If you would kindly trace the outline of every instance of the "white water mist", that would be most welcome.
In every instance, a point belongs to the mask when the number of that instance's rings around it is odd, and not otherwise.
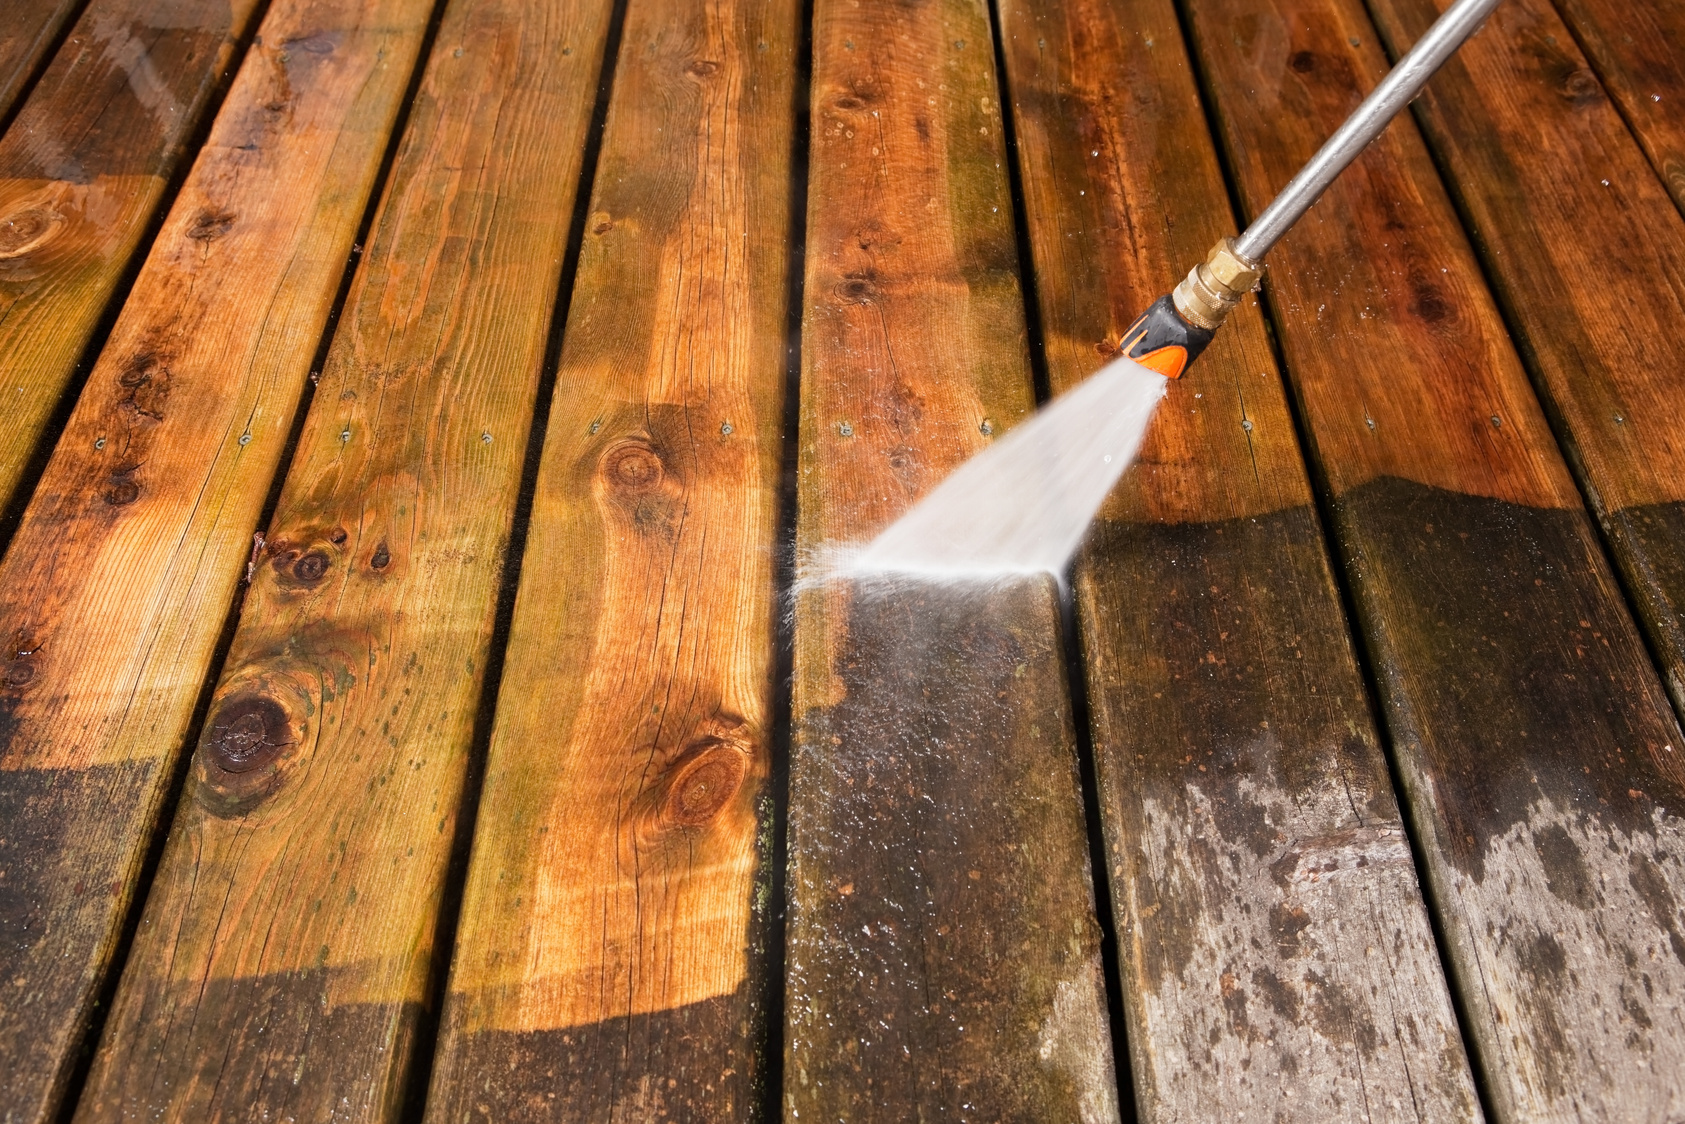
[[[1102,503],[1135,456],[1168,380],[1129,359],[1118,359],[1058,398],[960,467],[866,547],[836,559],[835,576],[856,577],[899,574],[946,578],[973,578],[1047,572],[1060,576]]]

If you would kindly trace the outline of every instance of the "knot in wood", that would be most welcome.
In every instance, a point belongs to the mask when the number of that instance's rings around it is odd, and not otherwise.
[[[271,761],[292,742],[290,725],[284,708],[272,698],[262,695],[246,695],[230,700],[221,707],[211,721],[205,751],[206,762],[226,773],[237,774],[248,772]]]
[[[292,575],[300,581],[310,583],[318,581],[325,575],[330,565],[330,558],[321,550],[313,550],[303,554],[292,566]]]
[[[719,739],[710,738],[687,754],[676,767],[669,785],[665,806],[665,817],[669,823],[684,827],[700,827],[714,819],[738,791],[747,771],[747,754],[737,746]]]
[[[1563,77],[1558,84],[1558,90],[1565,99],[1576,106],[1581,106],[1600,101],[1602,92],[1601,86],[1594,74],[1588,68],[1580,67],[1572,70]]]
[[[876,288],[869,277],[859,274],[850,274],[842,281],[837,290],[840,297],[847,303],[869,303],[876,294]]]
[[[129,468],[112,473],[102,499],[110,506],[124,506],[134,503],[140,496],[140,485],[129,476],[135,468]]]
[[[191,223],[186,235],[190,239],[207,243],[223,236],[232,226],[236,218],[235,213],[212,207],[200,210]]]
[[[383,540],[376,548],[370,560],[371,567],[377,571],[385,569],[390,564],[390,555],[387,545]]]
[[[48,242],[62,226],[63,218],[59,213],[49,207],[37,204],[29,206],[0,218],[0,260],[8,260],[26,256]]]
[[[686,72],[697,78],[709,78],[720,70],[720,63],[707,60],[694,60],[686,68]]]
[[[7,685],[13,687],[22,687],[32,681],[35,676],[35,670],[31,662],[22,656],[8,662],[4,674],[4,680]]]
[[[659,455],[645,443],[636,440],[619,444],[610,450],[604,458],[604,476],[611,486],[623,492],[638,493],[653,491],[661,485],[665,477],[665,469]]]
[[[1410,285],[1412,298],[1410,306],[1411,313],[1429,324],[1438,324],[1453,318],[1456,310],[1437,285],[1424,274],[1411,274]]]

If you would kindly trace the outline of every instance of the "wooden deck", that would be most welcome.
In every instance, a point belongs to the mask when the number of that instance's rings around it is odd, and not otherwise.
[[[0,18],[0,1050],[0,1121],[1023,1121],[1685,1121],[1685,104],[1685,7],[1665,0],[1511,0],[1273,254],[1266,283],[1171,395],[1070,575],[979,591],[798,584],[803,559],[882,528],[955,465],[1108,360],[1134,315],[1267,201],[1444,5],[1436,0],[10,0]]]

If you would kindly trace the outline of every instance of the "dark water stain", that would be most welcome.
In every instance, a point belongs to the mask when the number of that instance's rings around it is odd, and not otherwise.
[[[1337,981],[1329,979],[1314,969],[1305,973],[1308,1001],[1307,1007],[1312,1023],[1320,1034],[1331,1041],[1354,1044],[1365,1058],[1372,1058],[1379,1044],[1379,1037],[1367,1014],[1367,1004],[1360,998],[1354,997]]]
[[[1662,873],[1651,859],[1635,852],[1630,857],[1629,883],[1648,907],[1656,924],[1667,932],[1672,952],[1681,964],[1685,966],[1685,935],[1681,931],[1680,906]]]
[[[146,843],[140,828],[150,815],[150,801],[157,795],[156,768],[149,761],[78,769],[0,769],[0,980],[5,980],[5,1001],[0,1003],[0,1102],[19,1119],[45,1119],[79,1046],[88,1009],[104,981],[108,954],[129,896],[122,878]]]
[[[1679,779],[1685,745],[1642,645],[1605,568],[1595,533],[1583,511],[1533,508],[1382,477],[1335,499],[1335,511],[1394,741],[1431,780],[1433,809],[1449,861],[1476,881],[1483,879],[1489,844],[1529,818],[1532,808],[1544,800],[1623,834],[1650,830],[1657,807],[1680,814],[1685,798]]]
[[[1606,515],[1604,522],[1639,615],[1662,660],[1668,684],[1678,710],[1685,714],[1685,501],[1630,506]]]
[[[535,1031],[469,1031],[462,1025],[454,1007],[448,1008],[444,1038],[449,1044],[437,1059],[428,1109],[429,1121],[450,1122],[487,1118],[516,1124],[557,1124],[614,1120],[700,1122],[745,1120],[754,1116],[764,1064],[759,1048],[762,1013],[753,989],[744,987],[734,993],[664,1011],[619,1018],[585,1026]]]
[[[337,1004],[332,998],[356,983],[348,971],[320,968],[258,976],[173,982],[139,969],[150,966],[140,962],[125,977],[108,1025],[107,1046],[96,1060],[78,1114],[90,1119],[215,1119],[290,1120],[393,1119],[411,1053],[421,1007],[415,1002]]]
[[[868,1120],[980,1116],[1001,1120],[1076,1119],[1081,1098],[1111,1092],[1081,1087],[1076,1076],[1042,1060],[1042,1029],[1052,1018],[1060,983],[1083,985],[1099,956],[1086,867],[1087,850],[1052,584],[1038,580],[986,588],[918,583],[871,592],[852,591],[833,668],[845,693],[839,703],[798,715],[791,778],[792,913],[789,931],[787,1106],[805,1118]],[[1109,1070],[1110,1044],[1098,998],[1093,1020],[1077,1016],[1060,1041],[1095,1056],[1094,1070]]]
[[[1597,901],[1593,878],[1578,847],[1564,827],[1559,824],[1552,824],[1533,832],[1533,844],[1546,874],[1547,887],[1559,900],[1584,910],[1594,909]]]

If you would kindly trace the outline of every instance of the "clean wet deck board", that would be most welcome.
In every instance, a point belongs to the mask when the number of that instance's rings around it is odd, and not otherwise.
[[[894,6],[835,0],[19,0],[0,29],[0,627],[0,1120],[348,1120],[1130,1119],[1671,1120],[1685,1112],[1685,629],[1682,261],[1685,25],[1670,4],[1513,0],[1276,251],[1268,280],[1166,402],[1072,572],[1070,612],[1050,579],[982,590],[823,581],[828,549],[871,536],[961,461],[1109,359],[1133,316],[1285,181],[1444,0],[941,0]]]

